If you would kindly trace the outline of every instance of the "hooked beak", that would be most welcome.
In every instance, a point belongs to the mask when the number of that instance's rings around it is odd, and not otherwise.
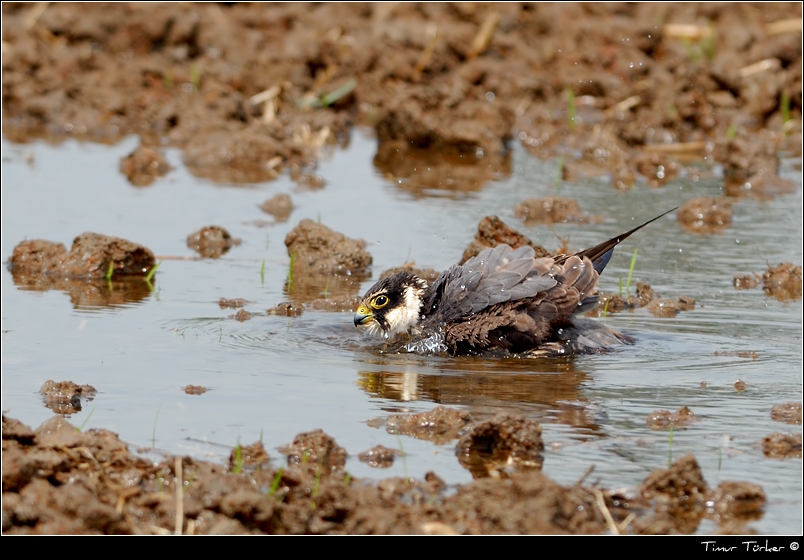
[[[354,324],[356,327],[360,327],[364,326],[374,318],[372,312],[365,306],[360,305],[355,313],[354,318]]]

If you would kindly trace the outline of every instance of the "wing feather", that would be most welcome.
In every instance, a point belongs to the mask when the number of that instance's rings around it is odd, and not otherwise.
[[[425,315],[440,324],[474,314],[496,304],[532,297],[556,285],[556,280],[549,276],[543,274],[544,266],[538,262],[546,259],[535,259],[535,253],[531,247],[522,247],[515,250],[507,245],[501,245],[491,249],[487,249],[460,266],[456,265],[444,272],[431,286],[425,299]],[[543,266],[536,268],[537,263]]]

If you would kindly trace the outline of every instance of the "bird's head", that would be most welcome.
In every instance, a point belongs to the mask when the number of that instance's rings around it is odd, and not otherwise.
[[[408,272],[400,272],[381,280],[369,289],[361,301],[354,316],[354,323],[356,327],[363,329],[373,335],[389,337],[407,331],[418,323],[420,316],[424,293],[427,288],[426,280]]]

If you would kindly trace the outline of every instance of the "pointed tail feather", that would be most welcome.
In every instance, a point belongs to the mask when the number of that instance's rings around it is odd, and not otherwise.
[[[653,218],[630,230],[590,248],[583,250],[575,255],[581,258],[588,257],[592,262],[595,269],[600,275],[608,263],[616,246],[631,235],[644,227],[671,212],[678,209],[678,206]],[[555,260],[561,265],[570,256],[564,255]]]

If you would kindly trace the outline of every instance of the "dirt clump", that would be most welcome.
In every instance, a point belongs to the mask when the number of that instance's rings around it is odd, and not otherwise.
[[[780,301],[784,301],[801,299],[802,295],[802,266],[786,262],[775,267],[771,267],[762,275],[763,285],[763,289],[766,295],[774,297]]]
[[[120,170],[128,179],[131,184],[138,187],[151,185],[157,177],[165,176],[172,168],[167,162],[165,158],[154,148],[141,145],[131,153],[121,159],[120,164]]]
[[[441,273],[431,268],[425,269],[417,268],[414,263],[405,263],[403,265],[383,271],[380,275],[378,279],[379,280],[390,277],[399,272],[406,272],[411,273],[425,280],[429,283],[434,281],[439,277]]]
[[[662,298],[657,298],[651,301],[646,307],[647,310],[657,317],[675,317],[679,311],[685,311],[694,310],[695,304],[695,299],[688,296],[680,296],[676,301]]]
[[[732,203],[727,197],[698,197],[690,200],[679,208],[677,218],[682,227],[689,232],[705,234],[721,231],[729,226],[732,221]]]
[[[40,389],[46,407],[52,410],[57,414],[70,415],[82,410],[82,400],[91,401],[95,398],[97,392],[95,388],[89,385],[78,385],[71,381],[66,381],[58,382],[51,380],[47,380]]]
[[[792,424],[802,424],[802,403],[784,403],[772,406],[771,417],[774,421]]]
[[[802,458],[802,434],[800,433],[793,435],[779,433],[777,432],[763,438],[762,443],[762,450],[766,457],[779,459],[790,458]]]
[[[368,267],[372,264],[372,257],[366,250],[366,242],[361,239],[352,239],[321,224],[309,219],[303,219],[285,238],[288,254],[293,260],[294,271],[299,270],[307,274],[317,274],[366,275]]]
[[[717,520],[722,522],[731,518],[737,518],[743,521],[751,519],[757,519],[761,517],[761,511],[766,502],[766,495],[759,485],[744,482],[730,481],[724,481],[713,491],[709,495],[707,501],[707,508],[709,515],[714,514]]]
[[[799,4],[771,3],[758,12],[752,5],[592,4],[429,5],[231,4],[155,5],[118,4],[88,7],[53,3],[44,9],[20,3],[3,6],[4,43],[3,122],[6,135],[21,142],[33,135],[112,142],[132,133],[164,140],[182,151],[184,162],[193,174],[228,183],[250,183],[271,180],[286,170],[299,179],[314,176],[315,165],[331,146],[344,145],[354,125],[371,126],[378,140],[376,167],[389,176],[406,177],[413,152],[430,152],[465,161],[458,177],[443,168],[428,171],[421,165],[406,182],[425,196],[428,189],[475,190],[496,175],[510,175],[510,144],[515,138],[539,157],[579,153],[577,160],[606,174],[616,188],[627,189],[643,176],[654,187],[672,179],[683,165],[706,158],[723,166],[726,180],[744,184],[759,173],[777,173],[779,146],[801,144],[801,44],[796,28],[779,29],[776,23],[802,19]],[[578,167],[575,158],[567,157],[566,168]],[[677,22],[689,22],[682,33]]]
[[[294,207],[290,196],[284,193],[280,193],[264,202],[260,207],[263,211],[273,216],[278,223],[287,221]]]
[[[720,523],[757,519],[766,500],[761,488],[751,484],[726,482],[710,493],[695,459],[689,456],[651,474],[638,488],[624,493],[579,485],[561,486],[537,470],[513,472],[504,480],[488,477],[451,489],[434,473],[428,472],[423,479],[389,478],[375,482],[355,479],[344,470],[346,451],[321,430],[299,435],[286,447],[287,465],[277,469],[261,443],[235,447],[227,465],[217,465],[186,457],[169,457],[157,462],[134,456],[114,433],[97,429],[80,432],[59,416],[47,421],[35,430],[3,415],[3,533],[8,534],[286,534],[481,534],[654,533],[693,532],[701,518],[708,517]]]
[[[218,258],[225,254],[234,246],[240,245],[241,240],[233,237],[225,228],[213,225],[214,226],[206,226],[197,231],[190,234],[187,238],[187,246],[198,253],[203,258]]]
[[[715,351],[714,354],[716,356],[732,356],[745,359],[757,360],[759,357],[759,353],[755,351]]]
[[[550,256],[549,251],[534,243],[528,238],[507,225],[496,216],[487,216],[480,220],[477,232],[474,239],[465,250],[459,264],[463,264],[469,259],[475,256],[485,249],[495,247],[501,244],[506,244],[515,249],[524,246],[529,246],[534,249],[536,258]]]
[[[234,298],[230,299],[224,298],[220,298],[218,304],[221,309],[230,308],[241,308],[245,306],[245,304],[249,302],[243,298]]]
[[[229,457],[229,468],[231,472],[238,472],[244,468],[251,471],[263,469],[266,470],[271,468],[271,460],[261,441],[259,441],[253,444],[243,446],[239,445],[232,450]]]
[[[442,406],[438,406],[433,410],[421,413],[408,415],[390,415],[386,421],[386,429],[388,433],[406,435],[438,444],[442,444],[459,438],[460,433],[472,420],[471,415],[467,412]]]
[[[601,216],[589,215],[582,211],[579,204],[576,200],[564,197],[553,196],[544,198],[530,198],[516,204],[513,210],[514,216],[522,220],[527,225],[565,223],[599,223],[603,220]]]
[[[387,448],[381,445],[379,445],[367,451],[359,454],[359,460],[375,468],[388,468],[392,466],[396,457],[401,454],[399,451]]]
[[[270,315],[274,315],[292,317],[300,316],[303,312],[303,305],[292,302],[283,302],[266,311]]]
[[[655,411],[648,415],[647,420],[648,427],[653,430],[668,430],[672,428],[681,428],[699,420],[698,418],[688,407],[684,406],[677,411],[672,413],[666,410],[661,410]]]
[[[151,250],[123,239],[92,233],[86,233],[76,238],[69,252],[63,244],[42,240],[30,240],[19,243],[8,260],[8,266],[15,284],[23,289],[36,291],[61,290],[69,294],[71,302],[76,309],[91,309],[101,307],[123,307],[143,300],[151,295],[154,279],[149,283],[143,280],[155,267],[155,260]]]
[[[762,277],[755,273],[751,274],[743,275],[735,275],[733,281],[733,285],[735,289],[752,289],[758,287],[762,281]]]
[[[292,443],[280,449],[280,452],[287,456],[288,465],[300,465],[314,469],[319,468],[328,471],[333,471],[343,469],[345,465],[347,455],[346,450],[338,445],[332,437],[326,434],[321,429],[297,435]]]
[[[57,278],[84,279],[101,279],[125,276],[146,276],[155,265],[154,255],[149,249],[127,240],[95,233],[86,232],[76,237],[69,253],[63,244],[40,240],[23,241],[17,245],[8,261],[8,266],[12,273],[31,275],[47,275]]]
[[[781,195],[795,192],[796,188],[795,183],[780,177],[774,173],[766,172],[762,172],[750,177],[746,181],[726,182],[726,193],[730,196],[735,198],[749,196],[765,200]]]
[[[733,385],[734,389],[738,392],[743,392],[748,388],[748,384],[739,378]]]
[[[235,313],[227,316],[227,318],[236,320],[242,322],[252,319],[252,314],[244,309],[240,309]]]
[[[543,462],[544,445],[541,436],[542,431],[540,424],[518,415],[501,415],[487,421],[471,424],[458,441],[456,452],[459,462],[470,471],[475,479],[487,477],[503,477],[509,474],[508,469],[517,470],[540,469]]]
[[[645,308],[657,317],[675,317],[679,311],[691,311],[695,309],[696,299],[683,295],[674,300],[663,298],[647,283],[636,282],[636,295],[629,294],[607,293],[599,293],[597,307],[586,313],[587,316],[594,316],[598,317],[608,313],[614,313],[641,308]]]
[[[206,387],[188,384],[188,385],[182,388],[182,391],[189,395],[201,395],[207,392],[208,390]]]

